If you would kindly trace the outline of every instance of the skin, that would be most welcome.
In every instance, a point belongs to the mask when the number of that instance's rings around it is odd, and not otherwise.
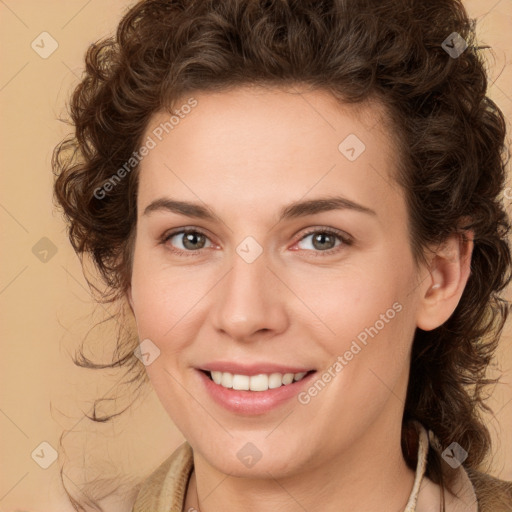
[[[455,235],[429,255],[426,265],[416,265],[411,251],[404,193],[393,180],[399,155],[382,109],[377,104],[341,105],[327,92],[253,87],[241,87],[230,91],[193,94],[199,104],[141,161],[131,287],[127,296],[137,321],[139,340],[148,338],[161,350],[158,358],[145,368],[161,403],[194,450],[194,471],[189,485],[184,510],[194,507],[204,512],[230,511],[402,511],[413,486],[414,472],[405,465],[400,446],[401,421],[409,372],[409,358],[415,328],[432,329],[443,323],[455,309],[468,278],[472,243],[463,244]],[[358,334],[374,324],[396,302],[403,307],[306,406],[293,399],[270,412],[250,417],[228,411],[210,400],[195,369],[212,360],[269,361],[317,369],[319,376],[347,351]],[[349,209],[332,210],[277,222],[279,211],[293,201],[313,199],[339,195],[374,211],[373,215]],[[220,219],[215,221],[194,218],[162,209],[143,214],[149,204],[165,196],[209,206]],[[367,148],[355,161],[349,161],[337,147],[350,134],[356,134]],[[253,262],[248,264],[235,250],[248,235],[254,238],[264,252]],[[334,237],[324,248],[314,245],[311,230],[338,229],[352,241],[351,245]],[[161,242],[164,235],[179,228],[195,228],[206,234],[187,250],[182,234]],[[236,453],[249,441],[263,454],[252,468],[242,465]],[[152,117],[146,136],[170,115],[161,111]],[[333,254],[323,254],[327,248],[339,249]],[[172,248],[190,253],[184,256],[173,252]]]

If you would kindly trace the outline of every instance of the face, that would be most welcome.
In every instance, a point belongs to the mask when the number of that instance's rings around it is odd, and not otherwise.
[[[146,367],[151,382],[166,411],[204,462],[224,473],[283,476],[342,457],[355,457],[358,448],[400,426],[412,340],[416,325],[419,274],[411,253],[404,193],[392,179],[398,165],[395,142],[378,105],[352,106],[339,104],[327,92],[305,92],[301,95],[282,90],[243,87],[227,92],[194,94],[196,106],[166,133],[161,127],[171,118],[167,112],[154,115],[145,134],[156,143],[140,164],[137,225],[129,300],[137,321],[139,340],[148,340],[156,357]]]

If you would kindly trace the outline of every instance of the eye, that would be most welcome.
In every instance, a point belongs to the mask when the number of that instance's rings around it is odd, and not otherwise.
[[[203,233],[196,229],[183,229],[165,234],[161,241],[164,244],[168,244],[171,246],[171,250],[176,253],[188,255],[191,253],[197,252],[203,249],[211,246],[211,241],[209,246],[205,244],[209,242],[209,238]]]
[[[344,246],[348,246],[352,244],[352,240],[347,235],[340,231],[326,228],[317,228],[306,233],[299,241],[298,244],[311,237],[311,241],[307,245],[310,247],[298,247],[301,249],[308,250],[312,250],[315,252],[320,252],[329,255],[338,252],[343,249]]]
[[[315,228],[301,237],[297,244],[301,244],[307,239],[311,237],[311,241],[308,247],[298,247],[300,249],[328,255],[339,252],[346,246],[350,246],[353,243],[349,236],[342,232],[331,228]],[[208,236],[200,230],[193,228],[183,229],[164,234],[160,243],[170,246],[171,251],[179,255],[191,256],[199,252],[203,249],[213,246]]]

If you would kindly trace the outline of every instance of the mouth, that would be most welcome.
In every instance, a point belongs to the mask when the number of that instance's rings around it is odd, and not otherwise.
[[[288,386],[301,381],[311,374],[316,372],[316,370],[305,371],[296,373],[261,373],[253,375],[236,374],[228,372],[201,369],[200,371],[207,376],[209,380],[226,389],[230,389],[236,391],[244,391],[263,392],[279,388]]]
[[[209,362],[195,368],[196,374],[199,378],[200,387],[212,401],[226,410],[239,415],[257,416],[266,414],[292,401],[300,392],[304,388],[311,384],[317,370],[302,364],[292,365],[266,361],[240,361],[218,360]]]

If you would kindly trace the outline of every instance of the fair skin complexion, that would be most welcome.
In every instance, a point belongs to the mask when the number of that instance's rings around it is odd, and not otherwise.
[[[411,491],[415,473],[405,465],[400,446],[401,422],[409,373],[409,358],[415,328],[432,329],[446,321],[457,305],[468,277],[472,245],[453,237],[428,257],[428,265],[415,266],[407,228],[407,211],[403,192],[393,180],[397,157],[393,139],[378,105],[340,106],[331,95],[320,91],[290,91],[245,87],[223,92],[193,94],[198,104],[141,162],[137,203],[138,213],[129,301],[136,318],[139,340],[149,339],[161,350],[158,358],[145,368],[161,403],[194,449],[194,466],[184,510],[194,507],[202,512],[243,511],[402,512]],[[359,333],[372,326],[397,302],[401,308],[309,403],[303,404],[294,398],[259,416],[238,414],[214,402],[204,388],[197,368],[211,361],[272,362],[315,369],[319,377],[351,348]],[[339,196],[363,208],[344,207],[278,220],[280,211],[292,202]],[[145,209],[161,198],[192,202],[214,211],[216,219],[197,218],[161,207]],[[367,148],[352,162],[337,149],[349,134],[356,134]],[[249,264],[235,249],[248,235],[256,240],[263,252]],[[252,468],[242,464],[236,453],[250,441],[263,455]],[[145,135],[171,116],[163,111],[153,116]],[[165,237],[180,228],[200,230],[188,245],[183,233]],[[336,236],[320,240],[324,229],[338,230],[349,243]]]

